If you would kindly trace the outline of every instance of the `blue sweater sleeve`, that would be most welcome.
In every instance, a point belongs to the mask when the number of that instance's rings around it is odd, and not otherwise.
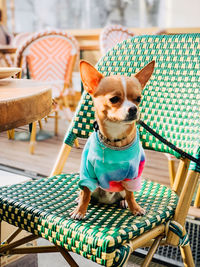
[[[82,155],[80,173],[80,177],[79,186],[82,190],[84,186],[87,187],[92,193],[98,186],[98,182],[95,174],[94,169],[91,163],[88,158],[88,154],[90,145],[90,141],[89,138],[84,148]]]

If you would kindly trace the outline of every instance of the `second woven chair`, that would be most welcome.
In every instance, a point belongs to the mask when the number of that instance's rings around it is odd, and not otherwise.
[[[63,31],[55,30],[50,30],[46,31],[43,31],[33,34],[28,38],[22,44],[17,51],[15,65],[21,67],[25,64],[27,71],[27,77],[32,79],[41,81],[46,84],[52,88],[52,93],[53,99],[55,99],[57,104],[55,110],[55,135],[59,134],[58,133],[58,110],[63,109],[69,112],[69,105],[66,97],[69,93],[72,87],[72,74],[77,57],[79,54],[79,47],[77,42],[75,38],[71,35]],[[33,135],[35,135],[36,122],[33,125]],[[31,147],[31,153],[33,153],[33,144]],[[32,140],[34,143],[34,136]]]
[[[127,28],[123,26],[119,25],[107,25],[103,30],[100,35],[100,49],[103,56],[109,49],[113,48],[116,44],[128,39],[134,36],[134,33]]]

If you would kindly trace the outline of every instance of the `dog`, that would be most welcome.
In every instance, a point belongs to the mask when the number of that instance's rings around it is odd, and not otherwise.
[[[155,61],[152,61],[132,77],[116,75],[105,77],[99,72],[89,63],[85,61],[80,61],[80,73],[84,88],[92,97],[94,105],[96,119],[98,127],[89,137],[84,148],[82,155],[79,186],[81,190],[79,198],[78,205],[71,214],[71,218],[80,220],[84,219],[91,196],[99,202],[110,204],[120,201],[123,208],[128,207],[133,215],[145,215],[145,210],[136,202],[133,192],[141,189],[141,174],[144,167],[145,155],[141,144],[139,140],[139,134],[136,126],[136,122],[139,117],[139,106],[142,96],[142,91],[153,73]]]

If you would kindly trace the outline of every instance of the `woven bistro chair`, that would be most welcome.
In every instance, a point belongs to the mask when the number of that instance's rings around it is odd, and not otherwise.
[[[30,37],[32,33],[28,32],[22,32],[24,33],[20,33],[15,36],[13,40],[13,45],[17,47],[21,46],[24,42],[26,39]]]
[[[103,56],[104,55],[110,49],[114,47],[117,44],[134,36],[135,34],[126,27],[121,25],[118,25],[112,24],[105,27],[104,28],[101,32],[100,37],[100,50]]]
[[[20,33],[15,36],[13,40],[13,45],[19,49],[25,42],[26,44],[26,40],[30,37],[32,33],[28,32],[24,32],[26,33]],[[27,66],[25,58],[24,59],[22,62],[22,63],[21,67],[23,71],[22,70],[22,75],[24,75],[20,78],[27,78]]]
[[[79,173],[62,174],[63,167],[76,138],[87,138],[93,130],[93,124],[95,117],[92,99],[87,93],[83,93],[73,121],[67,132],[57,160],[53,169],[51,177],[0,188],[0,213],[1,219],[20,228],[3,242],[0,248],[0,254],[52,252],[59,251],[72,266],[78,266],[68,252],[74,252],[103,266],[125,266],[131,253],[139,247],[150,246],[149,251],[142,266],[148,266],[158,246],[169,244],[175,246],[180,246],[183,259],[185,266],[194,266],[190,244],[184,225],[188,210],[199,178],[200,166],[187,158],[181,158],[180,154],[171,149],[153,136],[142,127],[138,127],[143,148],[173,154],[181,160],[172,189],[158,183],[151,181],[146,176],[143,180],[141,191],[135,193],[136,200],[148,212],[143,216],[133,216],[128,209],[121,209],[117,204],[109,205],[90,203],[87,214],[86,219],[79,221],[71,219],[69,214],[77,205],[75,200],[79,193],[78,185]],[[200,34],[184,34],[169,36],[138,36],[123,42],[108,52],[97,64],[97,69],[105,75],[116,74],[131,76],[142,68],[145,64],[154,59],[156,63],[154,73],[143,92],[143,97],[141,107],[141,119],[149,126],[162,136],[168,139],[175,145],[197,159],[200,158],[199,123],[200,104],[199,99],[199,56]],[[17,247],[38,237],[42,237],[50,241],[54,245],[47,247],[29,248]],[[11,241],[22,228],[31,234],[20,241]]]
[[[32,34],[27,38],[24,41],[18,49],[16,53],[16,58],[15,65],[27,70],[27,78],[29,78],[40,81],[47,84],[52,87],[52,97],[57,103],[53,111],[55,112],[55,116],[50,115],[49,117],[55,117],[55,122],[54,131],[56,136],[58,133],[58,126],[59,110],[63,110],[66,112],[66,116],[71,119],[69,104],[66,97],[73,94],[72,85],[72,75],[77,57],[79,54],[79,47],[75,38],[71,35],[63,31],[57,30],[45,30],[47,31],[42,31]],[[30,152],[34,153],[34,145],[36,133],[36,121],[32,128]],[[17,41],[21,40],[25,35],[21,35]]]

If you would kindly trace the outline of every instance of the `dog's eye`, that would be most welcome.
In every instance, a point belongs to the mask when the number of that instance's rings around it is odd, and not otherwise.
[[[136,102],[140,103],[141,101],[141,96],[139,96],[136,98]]]
[[[119,102],[120,98],[121,97],[115,96],[111,98],[110,97],[110,101],[113,105],[114,104],[118,102]]]

